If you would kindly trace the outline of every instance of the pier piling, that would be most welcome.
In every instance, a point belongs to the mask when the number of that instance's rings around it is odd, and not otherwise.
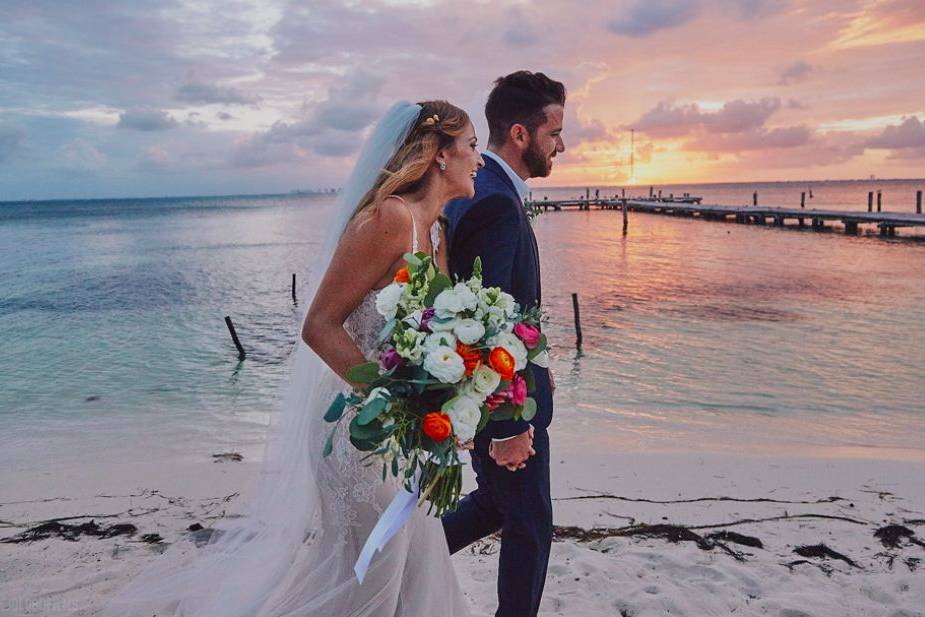
[[[583,338],[581,329],[579,305],[577,293],[572,293],[572,297],[574,320],[576,335],[576,348],[580,351],[582,347]]]
[[[919,189],[916,193],[916,214],[922,214],[922,201],[923,191]]]
[[[882,210],[882,194],[881,190],[877,190],[877,212],[881,212]]]
[[[873,191],[869,191],[868,194],[868,212],[872,214],[873,208]]]
[[[291,294],[293,302],[297,302],[296,289],[296,275],[294,272],[292,275]]]
[[[234,344],[238,351],[239,360],[243,360],[247,357],[244,349],[241,344],[236,332],[235,328],[230,317],[225,315],[224,319],[227,327],[231,335]]]
[[[800,206],[801,208],[805,208],[805,202],[806,194],[805,192],[801,192],[801,201]]]

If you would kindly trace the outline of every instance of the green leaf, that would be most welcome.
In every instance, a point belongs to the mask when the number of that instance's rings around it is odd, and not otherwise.
[[[360,425],[367,425],[378,417],[386,407],[389,401],[385,398],[381,396],[377,396],[362,408],[356,418],[357,423]]]
[[[356,438],[352,435],[349,438],[352,445],[356,448],[361,451],[367,452],[372,451],[376,449],[377,445],[376,443],[368,440],[363,440]]]
[[[333,449],[333,441],[336,430],[336,427],[330,431],[325,443],[323,451],[323,457],[327,457],[332,453]]]
[[[358,423],[359,417],[354,417],[349,426],[350,435],[354,438],[366,441],[378,438],[383,429],[380,421],[374,420],[366,424],[362,424]]]
[[[528,365],[526,369],[523,371],[522,375],[525,381],[527,388],[527,392],[531,393],[535,391],[535,376],[532,368]]]
[[[535,417],[537,409],[536,401],[532,398],[528,397],[525,401],[523,408],[520,415],[521,419],[527,421],[531,421]]]
[[[509,403],[504,403],[495,409],[492,413],[490,419],[493,421],[500,421],[509,420],[514,417],[515,407]]]
[[[418,254],[410,253],[405,253],[403,256],[404,261],[410,265],[419,267],[423,265],[422,261]]]
[[[539,341],[536,347],[528,351],[528,360],[531,360],[547,349],[547,340],[545,334],[541,334]]]
[[[327,410],[324,416],[324,420],[327,422],[337,422],[342,417],[346,404],[346,399],[343,393],[339,393]]]
[[[392,475],[396,478],[399,474],[399,468],[397,456],[392,459],[391,467]]]
[[[376,362],[368,362],[350,368],[347,372],[347,377],[351,382],[358,383],[370,383],[379,377],[379,364]]]
[[[385,325],[380,332],[377,338],[376,347],[380,346],[389,339],[395,329],[399,321],[395,318],[391,318]]]
[[[449,277],[442,273],[437,273],[430,282],[428,292],[423,301],[424,305],[429,307],[433,305],[436,297],[443,291],[453,286]]]
[[[486,405],[482,405],[480,409],[481,415],[479,423],[476,431],[477,433],[483,430],[488,423],[490,419],[490,411]]]

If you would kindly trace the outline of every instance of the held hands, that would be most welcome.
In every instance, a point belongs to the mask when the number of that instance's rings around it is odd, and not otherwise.
[[[526,461],[536,453],[533,447],[534,427],[530,426],[528,430],[515,437],[502,441],[492,441],[489,447],[489,454],[499,466],[502,466],[513,472],[526,467]]]

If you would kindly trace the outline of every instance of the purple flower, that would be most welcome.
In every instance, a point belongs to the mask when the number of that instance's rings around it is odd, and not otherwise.
[[[379,362],[383,369],[387,371],[399,366],[402,362],[402,358],[394,348],[388,348],[380,353],[379,358]]]
[[[421,317],[420,326],[421,330],[430,332],[429,323],[431,319],[435,316],[435,308],[431,307],[423,310]]]

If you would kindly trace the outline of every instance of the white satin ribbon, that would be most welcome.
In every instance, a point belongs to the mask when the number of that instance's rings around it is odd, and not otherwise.
[[[360,584],[362,584],[372,559],[376,552],[380,551],[411,517],[416,509],[418,497],[420,472],[418,472],[412,482],[412,493],[403,487],[395,496],[374,527],[367,539],[354,566],[354,572]],[[457,454],[461,464],[467,464],[470,460],[468,450],[461,450]]]

